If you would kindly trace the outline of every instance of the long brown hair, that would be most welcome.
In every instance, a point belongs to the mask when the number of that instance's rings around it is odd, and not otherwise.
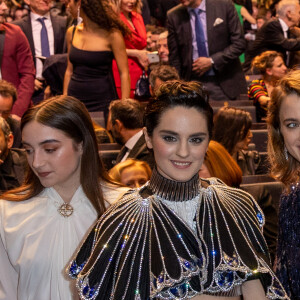
[[[230,154],[233,155],[236,144],[241,141],[245,139],[251,127],[252,123],[252,119],[250,113],[244,110],[233,107],[221,107],[214,118],[214,124],[212,140],[216,141],[223,145]]]
[[[73,139],[76,144],[83,143],[83,152],[81,160],[81,168],[80,181],[84,192],[100,216],[105,210],[105,205],[103,195],[100,186],[100,180],[108,182],[111,182],[98,155],[97,141],[90,116],[84,105],[78,100],[69,96],[57,96],[44,101],[38,105],[30,108],[24,115],[21,122],[21,131],[30,122],[35,121],[49,127],[63,131],[67,136]],[[37,177],[34,173],[31,168],[28,168],[27,174],[23,185],[2,195],[0,198],[11,201],[20,201],[27,200],[39,194],[44,188]]]
[[[289,154],[287,160],[284,153],[284,140],[280,130],[280,119],[279,115],[282,102],[288,95],[295,94],[300,98],[300,70],[296,70],[291,72],[279,81],[278,86],[272,90],[270,105],[269,103],[267,122],[268,124],[268,154],[271,167],[271,173],[274,177],[282,182],[287,186],[292,183],[297,182],[299,179],[300,162],[290,155]]]

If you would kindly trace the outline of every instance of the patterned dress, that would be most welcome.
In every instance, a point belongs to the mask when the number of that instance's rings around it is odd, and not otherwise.
[[[100,218],[69,267],[69,275],[73,278],[77,278],[77,286],[81,299],[102,299],[108,300],[189,299],[197,295],[205,294],[231,297],[242,295],[241,285],[247,280],[260,279],[268,299],[289,299],[269,266],[269,257],[266,244],[262,234],[262,227],[264,223],[264,217],[258,205],[248,193],[227,186],[215,178],[200,181],[197,174],[189,182],[177,182],[164,178],[154,169],[150,182],[138,189],[130,191]]]
[[[298,184],[291,187],[291,192],[288,194],[284,193],[281,197],[279,216],[279,229],[278,238],[277,255],[275,264],[276,268],[276,273],[279,279],[286,290],[287,293],[291,299],[296,300],[300,299],[300,187]]]

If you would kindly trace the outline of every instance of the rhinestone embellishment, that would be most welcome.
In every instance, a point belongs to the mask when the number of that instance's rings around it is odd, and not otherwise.
[[[64,217],[68,217],[72,215],[74,210],[72,206],[70,204],[66,203],[65,203],[61,205],[58,209],[59,214]]]

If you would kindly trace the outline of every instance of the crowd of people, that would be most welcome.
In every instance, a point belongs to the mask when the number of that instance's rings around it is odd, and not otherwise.
[[[209,300],[300,299],[299,231],[300,105],[300,72],[298,68],[300,48],[300,3],[296,0],[264,1],[246,0],[35,0],[0,0],[0,300],[38,300],[111,299],[115,300],[180,299]]]

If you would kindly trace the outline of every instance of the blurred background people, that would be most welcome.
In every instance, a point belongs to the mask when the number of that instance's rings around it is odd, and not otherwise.
[[[179,75],[177,71],[174,67],[167,65],[157,65],[151,72],[149,78],[150,88],[150,92],[152,96],[155,96],[156,91],[158,90],[161,85],[167,81],[175,80],[179,80]]]
[[[157,49],[161,64],[162,63],[168,63],[169,61],[169,52],[167,40],[168,35],[168,31],[164,31],[164,32],[160,34],[157,43]]]
[[[132,188],[137,188],[145,184],[151,178],[152,171],[149,165],[144,161],[140,161],[133,159],[128,159],[119,163],[112,168],[109,172],[110,177],[115,181],[122,184]]]
[[[116,61],[113,61],[113,70],[115,82],[119,99],[126,98],[134,98],[134,94],[137,82],[140,78],[142,74],[144,69],[148,68],[149,62],[147,52],[145,49],[147,45],[147,37],[146,30],[143,19],[141,13],[142,0],[110,0],[114,5],[114,7],[120,18],[120,20],[124,22],[130,33],[128,36],[124,36],[126,49],[128,57],[128,61],[129,71],[131,81],[130,90],[130,96],[126,96],[124,97],[121,93],[121,85],[120,78],[117,66]]]
[[[250,113],[241,109],[233,107],[222,107],[214,117],[214,126],[213,131],[212,140],[216,141],[223,145],[230,154],[238,164],[242,171],[243,175],[254,175],[259,165],[260,160],[259,155],[257,151],[249,151],[248,148],[252,138],[252,134],[250,129],[252,124],[252,119]]]
[[[299,271],[300,265],[299,238],[300,240],[300,187],[299,183],[300,165],[300,149],[299,145],[300,133],[300,70],[290,73],[278,82],[278,86],[273,90],[269,107],[268,123],[269,127],[268,150],[269,157],[271,164],[271,174],[285,185],[285,190],[281,197],[279,212],[279,226],[277,252],[275,263],[276,274],[284,287],[290,299],[300,299],[300,275]]]
[[[109,109],[110,114],[108,124],[109,122],[110,129],[113,136],[116,141],[123,146],[116,160],[116,163],[122,162],[129,158],[132,158],[144,161],[146,161],[152,169],[154,165],[154,159],[152,153],[148,149],[146,145],[145,138],[143,132],[143,128],[144,108],[138,101],[131,99],[125,99],[121,100],[115,100],[111,102]]]
[[[0,3],[0,32],[1,30],[0,57],[0,78],[11,83],[17,88],[18,94],[18,99],[14,104],[12,112],[15,119],[20,119],[24,113],[31,104],[31,98],[34,91],[34,86],[35,70],[29,44],[25,35],[19,27],[15,25],[6,22],[6,18],[8,11],[7,2],[2,0]]]
[[[270,100],[270,96],[273,89],[278,83],[278,80],[282,78],[287,72],[287,68],[285,65],[282,54],[278,52],[274,51],[266,51],[261,54],[253,59],[252,64],[252,69],[259,71],[263,78],[253,80],[250,85],[248,91],[248,96],[253,102],[256,107],[256,118],[257,122],[265,121],[267,115],[268,105]]]
[[[44,90],[46,87],[46,83],[42,75],[43,65],[44,60],[51,55],[65,52],[64,51],[64,47],[67,22],[67,18],[49,13],[52,6],[52,0],[47,0],[43,1],[37,0],[25,0],[25,3],[29,6],[30,10],[29,14],[23,18],[13,22],[20,27],[28,39],[32,54],[33,60],[36,70],[34,86],[35,91],[32,99],[34,104],[38,103],[44,99]]]
[[[300,14],[300,6],[298,0],[281,0],[278,4],[277,13],[278,17],[272,19],[265,23],[257,33],[256,38],[252,46],[249,50],[247,54],[247,58],[243,66],[245,72],[249,71],[251,67],[251,63],[254,58],[255,57],[265,51],[269,50],[276,51],[282,54],[284,59],[285,64],[289,67],[293,67],[293,61],[290,61],[290,52],[296,51],[300,50],[300,36],[298,33],[298,37],[292,38],[289,36],[294,26],[299,26]],[[297,32],[300,30],[296,30]]]
[[[12,148],[20,148],[21,146],[21,140],[20,121],[15,118],[11,115],[13,105],[17,100],[18,97],[16,88],[10,83],[4,80],[0,80],[0,116],[4,118],[7,122],[8,123],[14,137]]]
[[[0,193],[7,191],[20,186],[23,182],[25,175],[27,164],[26,154],[24,149],[12,149],[14,137],[8,124],[3,117],[0,117]]]
[[[113,10],[107,0],[83,0],[76,2],[72,0],[68,6],[77,5],[77,9],[83,22],[75,27],[69,27],[66,38],[67,40],[69,58],[64,80],[64,94],[73,96],[82,101],[90,112],[97,111],[103,111],[106,120],[110,101],[118,98],[112,72],[112,62],[114,58],[116,63],[115,67],[119,70],[118,75],[118,79],[120,91],[120,98],[128,98],[130,91],[130,78],[128,68],[124,39],[122,35],[126,35],[127,31],[125,27]]]

